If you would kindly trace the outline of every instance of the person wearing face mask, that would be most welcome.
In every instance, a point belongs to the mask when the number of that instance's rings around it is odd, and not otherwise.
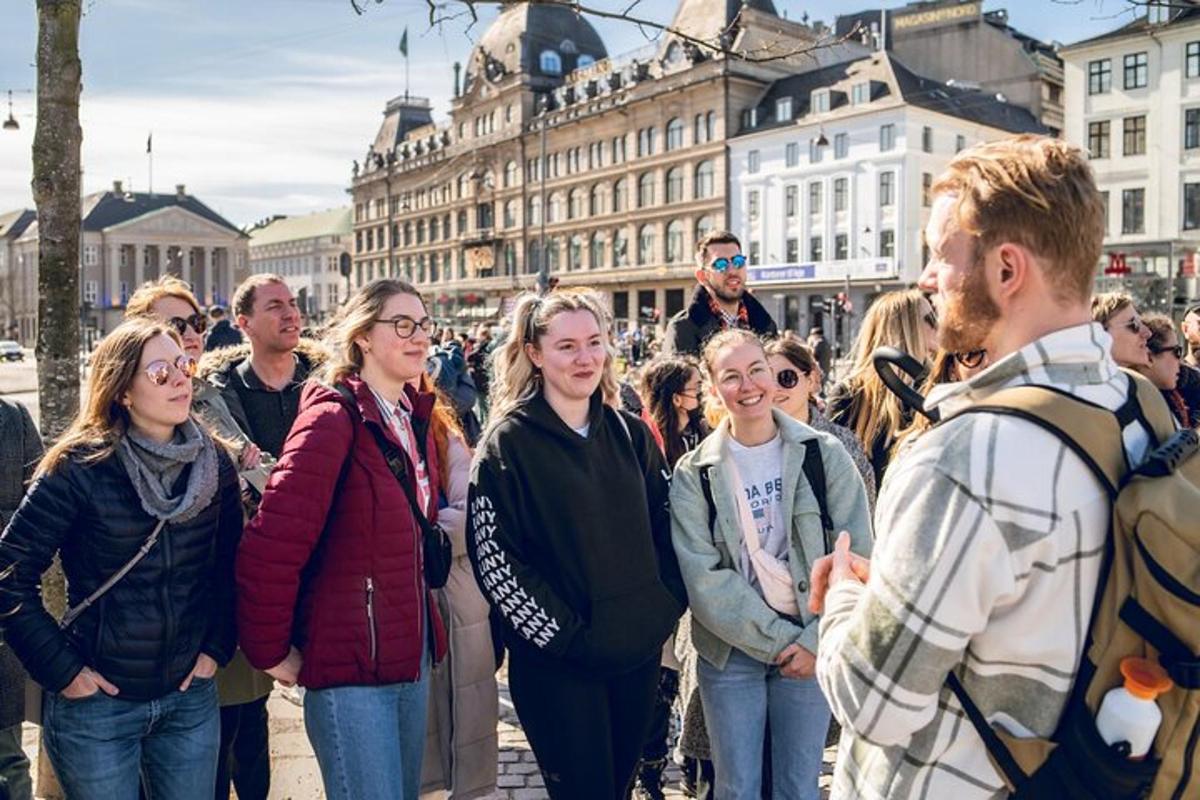
[[[1111,350],[1113,359],[1120,366],[1132,369],[1147,367],[1150,363],[1150,352],[1147,344],[1152,332],[1143,324],[1133,299],[1130,295],[1120,292],[1109,292],[1093,296],[1091,302],[1092,319],[1101,324],[1111,338]]]
[[[733,328],[750,330],[761,336],[770,337],[777,335],[776,324],[764,307],[748,292],[746,287],[747,261],[741,250],[739,238],[729,231],[711,231],[698,241],[695,255],[697,288],[689,305],[673,317],[668,324],[663,347],[664,354],[699,356],[706,340],[717,333]]]
[[[518,300],[509,337],[495,354],[489,427],[482,438],[469,489],[468,550],[479,583],[497,616],[509,656],[509,682],[514,704],[542,772],[549,795],[556,800],[616,800],[626,793],[650,722],[659,675],[660,652],[687,602],[670,543],[666,466],[650,432],[638,417],[616,410],[604,401],[618,394],[608,336],[610,321],[598,297],[591,292],[558,290],[546,296],[526,295]]]
[[[219,741],[219,718],[214,674],[234,655],[235,638],[233,566],[243,521],[236,472],[228,455],[190,416],[195,361],[183,351],[174,329],[143,317],[125,321],[103,339],[92,356],[87,395],[77,417],[38,464],[32,487],[0,538],[0,616],[5,622],[5,640],[43,690],[44,746],[67,797],[77,800],[108,800],[135,797],[142,781],[149,796],[212,800]],[[61,624],[45,610],[39,588],[41,575],[58,555],[68,584],[68,611]]]
[[[285,684],[303,685],[305,726],[320,767],[326,795],[333,800],[417,799],[419,793],[430,671],[446,652],[446,631],[423,572],[420,515],[436,521],[440,470],[430,420],[435,397],[412,387],[425,370],[425,358],[435,326],[419,293],[407,281],[381,278],[361,288],[344,303],[326,335],[330,355],[320,379],[306,385],[298,414],[255,516],[246,529],[237,560],[238,624],[241,646],[251,664]],[[403,474],[393,473],[376,436],[396,447],[403,460]]]
[[[250,667],[240,650],[227,666],[218,671],[217,683],[221,712],[221,744],[218,761],[214,800],[227,800],[233,785],[240,800],[266,800],[270,787],[269,724],[267,701],[275,683],[271,677]],[[205,352],[207,321],[188,285],[177,277],[165,275],[139,287],[129,299],[125,313],[126,318],[151,317],[169,325],[180,337],[185,354],[198,361]],[[192,412],[227,443],[236,447],[240,470],[239,475],[254,497],[261,496],[274,461],[273,456],[261,452],[234,419],[221,392],[210,383],[195,376],[192,380]]]
[[[799,423],[771,404],[777,385],[761,341],[750,332],[735,330],[718,334],[706,344],[702,361],[709,381],[709,401],[724,410],[720,424],[701,446],[679,460],[671,487],[672,538],[691,605],[691,639],[699,655],[698,682],[715,769],[715,796],[724,800],[757,800],[761,797],[765,731],[771,729],[771,796],[815,800],[830,712],[813,677],[818,647],[817,617],[807,609],[809,567],[829,550],[835,532],[847,530],[859,554],[871,549],[871,525],[865,490],[852,460],[837,440]]]

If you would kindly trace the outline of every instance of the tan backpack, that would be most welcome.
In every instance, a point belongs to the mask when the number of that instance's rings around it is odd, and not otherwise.
[[[1016,798],[1150,798],[1158,800],[1200,799],[1200,455],[1200,440],[1194,430],[1176,431],[1168,408],[1159,391],[1144,378],[1130,372],[1130,397],[1116,413],[1055,389],[1033,386],[1010,388],[961,413],[994,413],[1021,417],[1053,433],[1085,461],[1113,497],[1111,530],[1084,652],[1071,696],[1052,739],[1018,739],[990,726],[953,673],[946,680],[988,748],[990,757]],[[1143,761],[1130,760],[1111,748],[1100,738],[1094,719],[1105,693],[1123,683],[1118,666],[1126,655],[1158,659],[1176,685],[1157,699],[1163,718],[1150,753]],[[1136,419],[1155,434],[1156,444],[1145,463],[1132,470],[1127,463],[1120,431]]]

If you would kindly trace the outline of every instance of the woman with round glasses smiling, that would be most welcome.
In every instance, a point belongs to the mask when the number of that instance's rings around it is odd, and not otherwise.
[[[92,356],[88,394],[76,419],[39,464],[32,487],[0,539],[0,616],[6,622],[6,641],[45,692],[42,708],[46,750],[68,797],[89,800],[135,797],[142,780],[150,797],[211,799],[215,778],[219,733],[215,671],[232,657],[235,646],[233,564],[242,522],[236,473],[228,455],[190,416],[195,359],[183,352],[174,329],[145,318],[125,321],[104,339]],[[40,575],[58,554],[69,586],[68,612],[62,625],[46,611],[39,593]]]

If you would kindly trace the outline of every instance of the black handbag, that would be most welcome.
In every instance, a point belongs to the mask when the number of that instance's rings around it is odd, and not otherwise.
[[[376,425],[367,424],[390,470],[401,486],[409,502],[414,518],[422,532],[422,543],[424,576],[429,587],[436,589],[444,587],[447,583],[453,559],[452,547],[449,537],[439,524],[430,522],[420,507],[413,487],[407,479],[406,456]],[[347,387],[338,383],[336,388],[353,409],[357,409],[357,401]]]

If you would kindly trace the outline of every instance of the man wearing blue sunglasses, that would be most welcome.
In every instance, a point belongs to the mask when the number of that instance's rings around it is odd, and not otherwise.
[[[779,334],[775,323],[764,307],[746,290],[747,260],[741,252],[740,241],[733,233],[726,231],[712,231],[701,238],[696,247],[696,278],[699,284],[690,305],[672,318],[667,329],[664,350],[669,353],[699,356],[706,339],[731,327],[752,330],[760,336],[773,337]]]

